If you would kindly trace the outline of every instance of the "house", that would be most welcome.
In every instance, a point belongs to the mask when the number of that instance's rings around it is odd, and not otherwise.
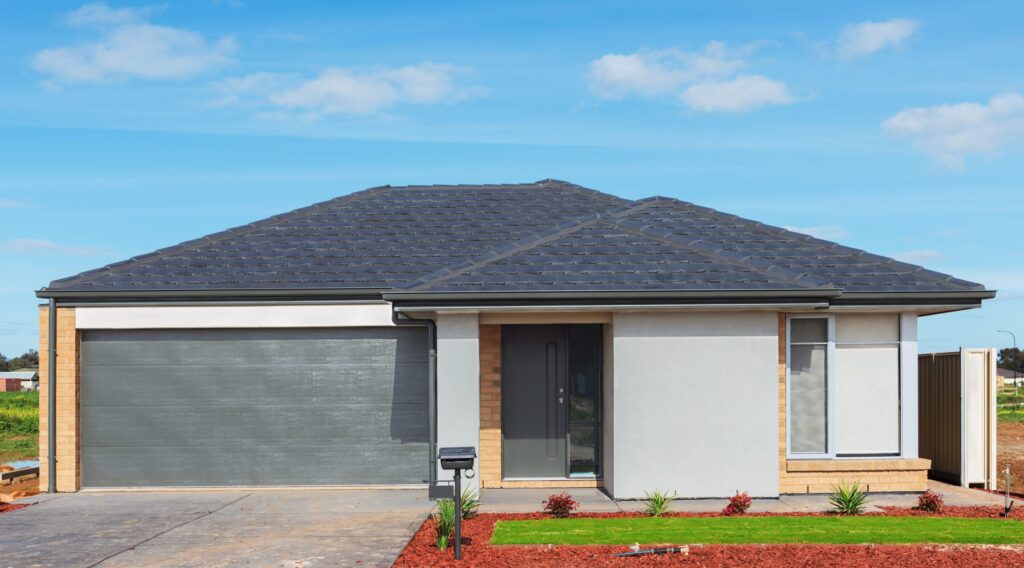
[[[999,388],[1001,388],[1007,385],[1016,385],[1024,376],[1020,373],[1013,370],[997,367],[997,384]]]
[[[21,370],[9,372],[0,372],[0,392],[12,392],[34,390],[38,390],[38,385],[39,377],[37,371],[29,369],[21,369]]]
[[[873,491],[925,490],[928,461],[917,456],[917,321],[921,317],[977,307],[995,294],[982,286],[898,261],[666,197],[633,201],[555,180],[513,185],[377,187],[52,282],[37,295],[50,301],[40,310],[43,390],[47,390],[50,321],[56,338],[56,487],[59,492],[98,487],[319,485],[446,485],[452,477],[434,462],[438,446],[475,446],[480,454],[473,483],[483,487],[601,487],[615,498],[638,498],[655,487],[685,497],[722,497],[740,490],[758,496],[827,491],[839,480],[859,481]],[[42,437],[42,483],[47,484],[49,439]],[[48,429],[44,395],[42,429]]]

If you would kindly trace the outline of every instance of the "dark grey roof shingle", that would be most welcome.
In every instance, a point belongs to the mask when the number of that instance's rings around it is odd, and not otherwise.
[[[527,184],[495,185],[383,187],[366,190],[168,248],[51,283],[44,292],[374,289],[426,291],[672,291],[836,289],[876,292],[983,291],[979,285],[894,260],[668,198],[654,198],[633,202],[554,179]]]

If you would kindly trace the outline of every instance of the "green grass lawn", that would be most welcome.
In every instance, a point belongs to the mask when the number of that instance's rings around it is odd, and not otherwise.
[[[39,392],[2,392],[0,396],[0,462],[17,459],[36,458],[39,454],[38,442],[39,428]]]
[[[574,545],[603,544],[607,545],[652,544],[761,544],[784,543],[844,544],[895,544],[918,543],[953,544],[1024,544],[1024,523],[1016,520],[973,518],[933,517],[891,517],[871,516],[849,517],[772,517],[700,517],[551,519],[522,521],[498,521],[492,539],[493,544],[561,544]]]

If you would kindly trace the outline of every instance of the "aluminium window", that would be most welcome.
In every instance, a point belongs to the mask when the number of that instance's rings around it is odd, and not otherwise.
[[[788,319],[787,374],[787,456],[796,459],[818,459],[840,457],[896,456],[900,455],[900,320],[897,314],[832,314],[826,315],[792,315]]]

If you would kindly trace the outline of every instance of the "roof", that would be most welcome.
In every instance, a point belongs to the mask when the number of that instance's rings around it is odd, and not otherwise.
[[[0,372],[0,380],[5,379],[30,380],[36,380],[38,377],[38,373],[34,371],[20,371],[18,372]]]
[[[558,180],[512,185],[386,186],[369,189],[187,242],[56,281],[38,293],[42,298],[102,295],[257,293],[347,293],[392,294],[632,292],[653,293],[813,293],[831,297],[854,294],[957,295],[992,297],[983,286],[916,266],[666,197],[631,201]]]

